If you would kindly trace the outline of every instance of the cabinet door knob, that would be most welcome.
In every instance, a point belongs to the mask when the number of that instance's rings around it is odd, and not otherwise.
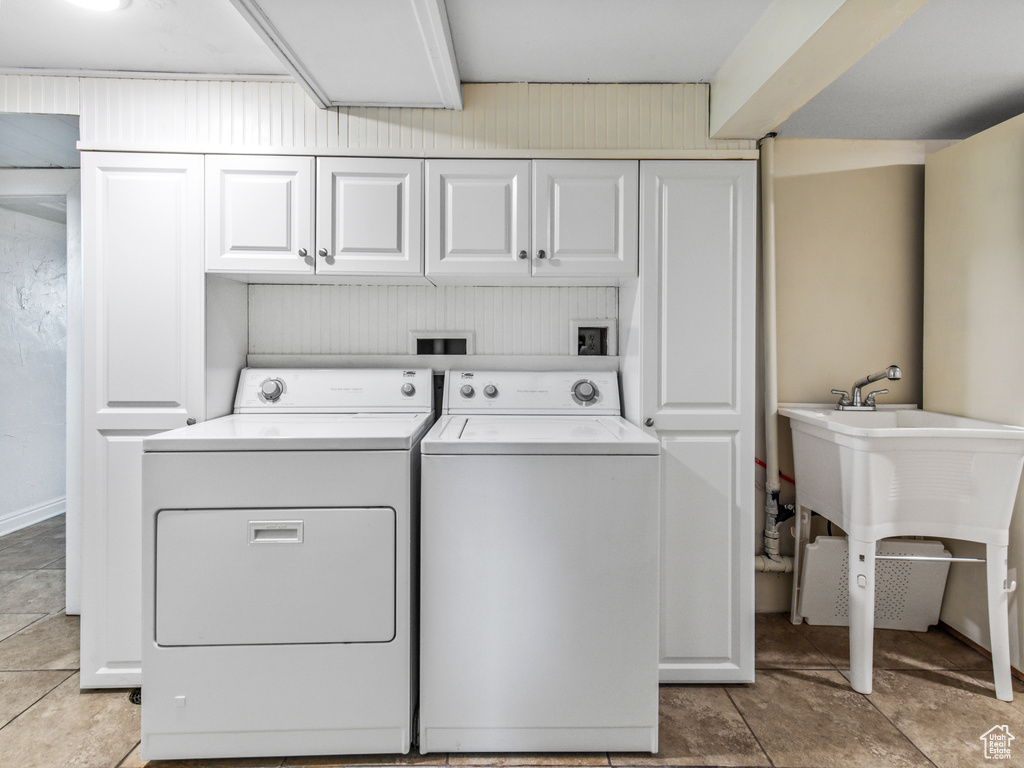
[[[298,254],[301,258],[305,258],[308,256],[308,252],[306,248],[303,248],[299,249]]]
[[[653,427],[654,425],[654,419],[652,418],[647,418],[644,423],[645,423],[645,426],[649,427]]]
[[[318,256],[326,258],[328,254],[328,252],[326,248],[320,248],[318,251]]]
[[[543,250],[539,250],[537,256],[538,259],[545,259],[547,255],[545,251]]]
[[[191,426],[196,424],[196,419],[192,417],[190,417],[186,419],[186,424],[187,426]]]
[[[518,253],[518,257],[520,260],[524,260],[528,258],[528,254],[526,250],[522,250]]]

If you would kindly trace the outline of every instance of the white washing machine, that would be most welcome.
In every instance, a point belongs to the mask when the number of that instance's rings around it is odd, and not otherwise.
[[[233,415],[145,438],[143,461],[143,641],[142,755],[145,760],[160,759],[409,752],[416,688],[415,665],[414,559],[419,493],[419,441],[432,422],[432,376],[429,370],[247,370],[242,371]]]
[[[444,413],[423,441],[422,496],[419,750],[423,752],[558,751],[657,751],[659,635],[659,442],[621,417],[616,373],[456,372],[446,376]]]

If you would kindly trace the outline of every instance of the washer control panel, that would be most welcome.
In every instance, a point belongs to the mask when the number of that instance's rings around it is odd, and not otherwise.
[[[451,414],[514,413],[566,414],[583,412],[604,415],[618,415],[620,411],[618,380],[615,371],[566,372],[482,371],[449,371],[446,381],[444,411]]]
[[[418,413],[432,410],[433,388],[432,371],[425,369],[269,369],[247,368],[242,370],[235,400],[235,413],[349,413],[372,412]]]

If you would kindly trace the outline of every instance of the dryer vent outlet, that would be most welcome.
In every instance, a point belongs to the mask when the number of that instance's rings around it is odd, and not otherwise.
[[[409,335],[409,353],[416,355],[474,355],[474,334],[470,331],[455,331],[446,329],[442,330],[417,331],[411,331]]]
[[[419,338],[416,342],[416,354],[434,354],[463,355],[467,354],[467,340],[464,338],[445,338]]]

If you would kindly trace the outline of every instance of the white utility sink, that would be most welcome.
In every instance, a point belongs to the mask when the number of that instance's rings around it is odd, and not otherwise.
[[[855,690],[870,694],[874,601],[874,564],[877,540],[896,536],[933,536],[986,543],[989,607],[997,697],[1011,700],[1007,611],[1006,553],[1009,526],[1024,458],[1024,428],[913,409],[881,409],[874,411],[841,411],[832,406],[779,407],[779,414],[790,418],[797,488],[796,549],[793,620],[799,624],[798,599],[800,557],[812,510],[841,527],[849,535],[850,587],[851,681]]]
[[[791,420],[800,503],[840,525],[847,534],[863,540],[910,535],[974,539],[979,529],[1005,542],[1024,457],[1024,429],[922,410],[839,411],[834,408],[781,408],[778,412]]]

